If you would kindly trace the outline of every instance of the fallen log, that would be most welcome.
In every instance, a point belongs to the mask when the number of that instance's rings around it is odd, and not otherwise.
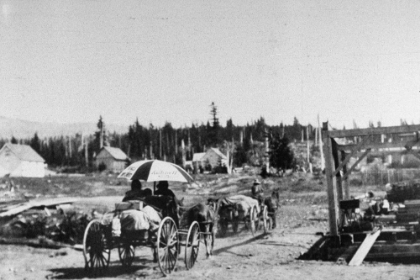
[[[7,217],[15,216],[19,214],[32,208],[42,208],[56,206],[62,204],[70,204],[76,201],[77,201],[77,199],[71,198],[55,198],[53,199],[49,199],[37,200],[29,201],[23,204],[19,204],[15,206],[11,206],[9,207],[11,208],[6,211],[0,213],[0,218]]]

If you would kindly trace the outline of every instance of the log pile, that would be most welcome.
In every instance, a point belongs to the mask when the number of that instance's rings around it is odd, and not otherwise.
[[[70,204],[74,200],[56,199],[51,199],[40,201],[29,201],[4,207],[0,213],[0,236],[9,239],[23,238],[30,239],[36,239],[41,237],[56,242],[69,244],[73,245],[82,243],[84,231],[91,218],[88,214],[82,212]]]

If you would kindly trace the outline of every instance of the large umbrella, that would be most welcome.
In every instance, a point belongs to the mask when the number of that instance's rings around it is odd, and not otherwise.
[[[144,161],[139,161],[132,164],[122,171],[118,176],[118,178],[125,178],[131,180],[142,180],[147,182],[166,181],[174,181],[190,183],[194,181],[193,179],[184,169],[177,165],[172,163],[158,160],[142,160]]]

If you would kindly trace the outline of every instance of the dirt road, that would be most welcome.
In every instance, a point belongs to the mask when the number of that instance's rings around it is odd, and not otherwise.
[[[220,280],[259,279],[322,279],[326,280],[361,279],[420,279],[420,265],[393,265],[385,263],[365,264],[359,267],[350,267],[346,265],[328,262],[308,261],[297,260],[300,254],[306,251],[319,237],[314,234],[318,232],[325,232],[327,228],[327,223],[324,219],[317,220],[311,218],[310,208],[298,206],[283,206],[280,212],[279,218],[280,222],[278,227],[271,234],[252,237],[250,232],[244,230],[237,235],[232,235],[216,240],[213,259],[205,259],[205,246],[201,246],[198,262],[190,271],[185,270],[182,256],[178,262],[178,269],[167,279],[216,279]],[[89,279],[89,275],[84,271],[84,262],[82,252],[71,249],[62,249],[58,250],[40,249],[22,246],[4,246],[0,246],[2,254],[0,256],[0,279]],[[152,256],[150,248],[137,248],[135,261],[132,267],[126,269],[121,266],[116,250],[111,252],[111,264],[106,274],[98,279],[160,279],[162,275],[156,264],[152,262]]]

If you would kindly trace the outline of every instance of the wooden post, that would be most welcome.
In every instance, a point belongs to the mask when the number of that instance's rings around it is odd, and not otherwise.
[[[325,162],[323,150],[323,145],[321,129],[319,119],[319,114],[318,117],[318,124],[319,130],[320,130],[318,134],[319,138],[319,143],[321,158],[321,170],[324,170],[325,166]]]
[[[333,178],[336,180],[337,194],[338,201],[342,200],[343,198],[343,190],[341,177],[341,173],[339,172],[335,172],[336,169],[338,168],[340,160],[340,156],[337,149],[337,144],[332,138],[331,140],[332,144],[333,164],[333,172],[332,176],[336,178]],[[340,215],[340,219],[341,221],[341,217]]]
[[[344,198],[346,199],[350,199],[350,192],[348,182],[348,177],[344,177],[342,181],[342,183],[344,190]],[[341,151],[341,159],[343,162],[346,157],[346,153],[343,151]],[[347,171],[347,164],[343,165],[343,174],[346,175]]]
[[[322,137],[323,141],[323,147],[325,158],[325,169],[327,185],[327,192],[329,204],[329,218],[330,234],[333,236],[339,236],[338,223],[338,201],[336,185],[337,181],[332,179],[333,170],[333,166],[334,162],[332,150],[332,142],[328,130],[328,122],[324,122],[323,125]]]

